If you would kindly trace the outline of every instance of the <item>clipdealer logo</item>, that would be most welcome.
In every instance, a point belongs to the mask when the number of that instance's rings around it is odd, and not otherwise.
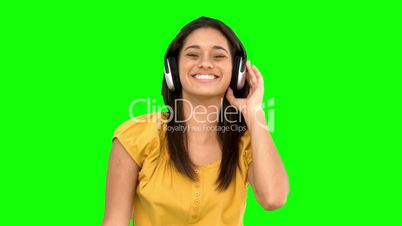
[[[162,123],[166,123],[172,120],[184,123],[191,119],[201,125],[195,126],[189,126],[181,128],[167,128],[168,131],[189,131],[187,130],[196,131],[212,130],[216,131],[223,130],[221,131],[236,130],[246,130],[237,124],[229,126],[209,126],[205,124],[212,124],[216,123],[219,116],[219,111],[218,107],[213,105],[209,106],[203,106],[201,105],[193,106],[191,102],[185,99],[176,99],[174,106],[178,106],[178,102],[182,102],[190,107],[190,114],[183,120],[179,120],[176,114],[170,114],[168,118],[164,119],[160,117],[155,117],[151,118],[151,113],[164,112],[168,109],[171,112],[178,112],[170,106],[164,105],[158,105],[156,98],[137,98],[131,102],[128,108],[130,119],[136,122],[151,122],[152,120],[158,122],[158,127],[159,129]],[[257,124],[261,127],[270,132],[273,133],[275,129],[275,111],[274,107],[275,101],[274,97],[273,97],[262,103],[260,109],[263,110],[268,117],[267,123],[260,122],[254,112],[254,118],[256,118]],[[238,113],[238,109],[231,105],[225,108],[227,109],[222,109],[225,120],[231,123],[235,123],[237,121],[241,122],[242,118],[240,116],[235,120],[231,120],[227,115],[233,115],[233,109],[237,115]],[[146,117],[141,117],[141,119],[135,116],[135,112],[143,112],[144,108],[146,113]],[[221,103],[223,102],[223,98],[221,98]]]

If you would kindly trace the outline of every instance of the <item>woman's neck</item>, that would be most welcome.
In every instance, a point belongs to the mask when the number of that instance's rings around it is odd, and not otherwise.
[[[222,105],[223,97],[198,97],[187,95],[183,92],[183,98],[182,103],[184,116],[184,120],[186,124],[187,130],[187,134],[189,142],[196,141],[204,144],[213,142],[213,143],[217,142],[217,129],[219,114]]]

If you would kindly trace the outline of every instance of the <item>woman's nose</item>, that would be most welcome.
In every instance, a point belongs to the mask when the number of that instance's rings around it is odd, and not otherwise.
[[[205,57],[201,58],[201,61],[199,65],[200,69],[201,67],[208,68],[212,68],[213,66],[213,65],[209,58],[208,57]]]

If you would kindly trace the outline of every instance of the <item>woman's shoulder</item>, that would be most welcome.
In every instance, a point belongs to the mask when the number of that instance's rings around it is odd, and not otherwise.
[[[163,134],[162,135],[164,125],[163,120],[167,114],[164,112],[155,112],[134,117],[121,123],[115,130],[112,139],[117,138],[122,144],[139,166],[141,167],[144,160],[147,156],[159,153],[161,141]]]
[[[243,150],[244,149],[250,148],[249,147],[251,140],[250,134],[248,130],[245,130],[240,137],[240,144]]]
[[[144,115],[137,116],[122,122],[117,128],[116,127],[115,133],[119,133],[125,131],[130,131],[134,133],[136,133],[157,132],[162,129],[162,127],[165,121],[167,113],[165,112],[153,112],[155,113],[142,114]]]
[[[248,130],[245,130],[241,137],[240,138],[240,142],[239,146],[240,152],[243,157],[243,159],[242,159],[247,167],[249,166],[252,161],[252,156],[251,143],[251,139],[250,134]]]

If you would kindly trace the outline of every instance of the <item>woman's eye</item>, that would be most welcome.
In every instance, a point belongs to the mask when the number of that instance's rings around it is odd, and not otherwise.
[[[217,55],[219,56],[215,56],[215,58],[225,58],[227,56],[221,55]]]
[[[194,54],[187,54],[187,56],[194,57],[198,57],[198,55]]]

